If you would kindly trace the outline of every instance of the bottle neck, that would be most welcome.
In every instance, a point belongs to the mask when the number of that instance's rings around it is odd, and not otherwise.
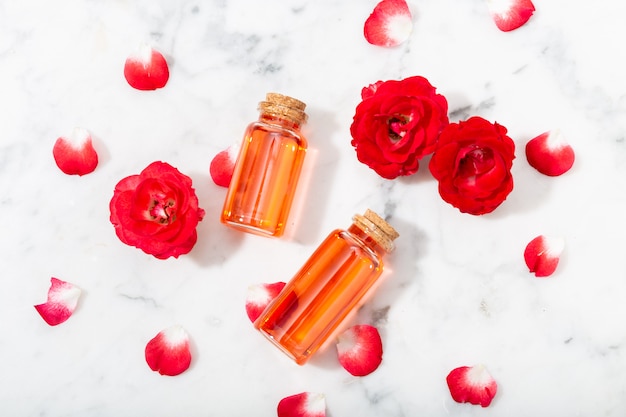
[[[372,236],[364,230],[360,228],[357,224],[353,223],[347,230],[348,232],[359,240],[363,242],[364,244],[375,252],[380,256],[384,256],[387,252]]]
[[[259,121],[266,123],[275,125],[279,125],[286,128],[294,130],[300,130],[301,124],[286,117],[281,116],[269,113],[262,112],[259,116]]]

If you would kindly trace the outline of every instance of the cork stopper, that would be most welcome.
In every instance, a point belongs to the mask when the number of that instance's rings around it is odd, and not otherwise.
[[[279,117],[283,117],[299,125],[307,121],[307,116],[305,112],[306,104],[301,101],[291,97],[276,93],[266,93],[266,100],[259,103],[259,110],[264,113]]]
[[[386,252],[390,252],[394,250],[395,246],[393,241],[399,237],[399,233],[381,217],[371,210],[367,209],[364,215],[355,215],[353,219],[356,225],[373,238]]]

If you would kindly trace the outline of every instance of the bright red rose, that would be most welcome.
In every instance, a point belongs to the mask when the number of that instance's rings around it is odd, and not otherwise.
[[[467,121],[449,124],[442,132],[438,140],[437,146],[429,165],[431,173],[439,182],[439,192],[442,198],[462,212],[478,215],[491,212],[504,201],[513,188],[513,178],[510,171],[514,157],[515,146],[513,140],[506,135],[507,131],[505,127],[478,117],[471,117]]]
[[[167,163],[153,162],[138,175],[134,175],[124,178],[116,185],[113,197],[110,202],[110,219],[120,240],[127,245],[134,246],[160,259],[165,259],[171,256],[177,257],[190,251],[197,241],[196,225],[204,216],[204,210],[198,207],[198,200],[192,185],[192,180]]]
[[[441,131],[449,122],[447,114],[448,105],[444,96],[436,94],[436,90],[425,77],[415,76],[401,80],[379,81],[362,90],[362,101],[356,108],[356,112],[350,130],[353,139],[351,143],[356,151],[358,160],[371,168],[384,178],[389,179],[414,174],[419,169],[419,160],[434,151],[437,139]]]

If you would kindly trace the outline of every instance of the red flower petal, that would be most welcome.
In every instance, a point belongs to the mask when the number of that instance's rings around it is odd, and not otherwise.
[[[568,171],[573,165],[575,158],[574,150],[564,139],[562,134],[558,131],[552,131],[550,132],[545,132],[529,141],[526,145],[525,151],[527,159],[530,165],[542,174],[550,176],[558,176]]]
[[[158,372],[163,375],[174,376],[183,372],[189,368],[191,360],[189,337],[185,330],[181,326],[177,325],[161,331],[152,339],[147,344],[145,350],[145,359],[151,369]]]
[[[339,362],[350,373],[355,376],[364,376],[369,374],[376,370],[382,361],[383,350],[381,337],[377,329],[370,325],[355,325],[348,329],[338,337],[337,349]]]
[[[364,34],[366,39],[370,44],[387,47],[393,47],[407,40],[410,35],[413,26],[411,13],[405,0],[381,0],[366,21],[364,27]]]
[[[322,394],[303,392],[304,393],[297,394],[283,398],[279,403],[277,407],[277,413],[278,417],[326,417],[326,411],[325,396]]]
[[[130,86],[139,90],[154,90],[165,86],[169,78],[169,71],[167,62],[162,54],[146,44],[142,44],[137,51],[128,57],[125,62],[124,71],[124,75]]]
[[[245,309],[250,321],[254,322],[261,314],[267,306],[280,292],[286,284],[285,282],[277,282],[269,284],[255,284],[248,287]]]
[[[483,407],[489,406],[497,391],[497,383],[487,371],[483,365],[479,365],[471,367],[465,366],[457,368],[451,371],[446,379],[452,398],[457,402],[462,403],[466,402],[477,405],[479,404]]]
[[[565,244],[564,239],[551,237],[550,238],[540,235],[529,242],[524,251],[524,257],[526,264],[531,272],[537,277],[547,277],[554,273],[556,269]]]
[[[75,128],[70,137],[59,137],[56,141],[53,147],[53,156],[58,167],[65,173],[69,175],[77,175],[81,176],[93,172],[97,166],[98,162],[98,156],[93,146],[91,135],[86,129],[80,128]]]
[[[73,313],[77,305],[81,292],[79,288],[72,284],[52,277],[50,286],[47,297],[47,302],[34,306],[43,319],[51,326],[55,326],[67,320]]]
[[[239,146],[237,145],[231,145],[231,146],[215,155],[210,164],[210,174],[213,181],[216,185],[223,187],[228,187],[232,178],[233,173],[238,154]]]
[[[530,18],[535,10],[535,8],[531,0],[488,0],[488,6],[492,16],[497,26],[500,30],[505,32],[514,30],[525,24]]]

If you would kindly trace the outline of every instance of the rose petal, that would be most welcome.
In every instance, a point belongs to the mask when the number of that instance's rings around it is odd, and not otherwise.
[[[55,326],[66,321],[73,313],[76,308],[81,292],[79,288],[72,284],[53,277],[52,276],[50,286],[47,297],[47,302],[34,306],[37,311],[46,322],[51,326]]]
[[[277,407],[277,413],[278,417],[326,417],[326,411],[325,396],[321,394],[306,392],[301,393],[286,397],[281,400],[280,401]]]
[[[80,128],[74,128],[70,137],[59,137],[55,142],[53,149],[53,156],[56,164],[65,174],[81,176],[93,172],[98,164],[98,156],[92,143],[92,139],[90,134],[86,129]]]
[[[129,85],[134,88],[140,90],[154,90],[165,86],[169,78],[169,70],[167,62],[162,54],[147,44],[141,44],[136,52],[132,54],[126,59],[124,67],[124,75]]]
[[[573,149],[565,140],[560,131],[556,130],[555,131],[545,132],[529,141],[526,145],[525,150],[527,159],[530,165],[542,174],[550,176],[558,176],[563,174],[569,170],[573,165],[575,158],[575,154]]]
[[[230,184],[238,154],[239,148],[239,144],[234,144],[215,155],[210,164],[210,174],[213,181],[216,185],[223,187],[228,187]]]
[[[149,366],[153,371],[157,371],[162,375],[174,376],[180,374],[189,368],[191,360],[190,344],[188,335],[184,329],[179,325],[175,325],[160,332],[152,339],[147,344],[145,350],[145,359]]]
[[[548,237],[541,235],[531,240],[527,245],[524,252],[524,256],[525,262],[531,273],[534,273],[536,277],[546,277],[551,275],[555,272],[565,245],[564,239],[560,237]]]
[[[379,366],[382,361],[383,350],[381,337],[377,329],[370,325],[354,325],[344,332],[338,337],[337,349],[339,362],[349,373],[355,376],[365,376],[375,371]]]
[[[479,365],[470,367],[466,366],[457,368],[451,371],[446,379],[452,398],[459,403],[469,403],[485,407],[489,406],[497,391],[497,383],[487,371],[483,365]]]
[[[514,30],[525,24],[530,18],[535,10],[535,8],[531,0],[486,0],[493,19],[499,29],[506,32]]]
[[[411,33],[413,25],[411,13],[405,0],[383,0],[377,4],[373,11],[366,21],[364,27],[364,36],[369,43],[377,46],[390,47],[396,46],[407,40]]]
[[[284,288],[286,284],[285,282],[277,282],[268,284],[268,283],[250,285],[248,288],[245,306],[246,312],[251,322],[254,322],[261,314],[269,304],[280,292]]]

